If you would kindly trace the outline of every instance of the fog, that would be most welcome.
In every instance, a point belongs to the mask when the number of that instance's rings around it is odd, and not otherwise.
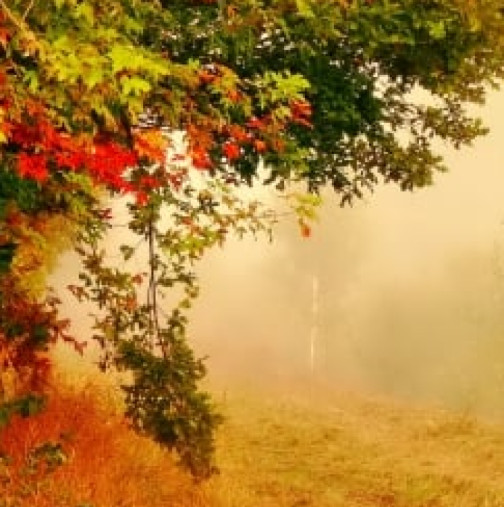
[[[461,152],[443,148],[451,172],[437,176],[434,186],[408,194],[391,187],[383,187],[352,208],[339,208],[333,195],[327,193],[319,221],[308,240],[301,237],[294,222],[279,225],[272,245],[265,241],[233,243],[221,252],[214,252],[202,269],[203,293],[194,313],[193,330],[198,350],[208,355],[211,374],[232,383],[238,379],[250,385],[323,381],[335,386],[361,389],[440,403],[459,409],[504,415],[504,181],[501,145],[504,141],[504,93],[492,94],[482,114],[492,133]],[[312,277],[318,277],[318,315],[312,315]],[[316,325],[315,362],[311,364],[311,336]]]
[[[434,186],[411,193],[403,193],[392,187],[382,187],[351,208],[339,208],[335,196],[328,192],[310,239],[301,238],[294,219],[286,219],[278,225],[272,244],[265,238],[230,241],[224,248],[213,251],[199,268],[203,292],[191,314],[191,339],[199,355],[208,356],[209,377],[229,388],[236,384],[253,386],[296,385],[303,382],[370,391],[410,399],[439,403],[449,407],[504,417],[504,177],[503,167],[504,123],[504,93],[494,93],[481,113],[492,133],[461,152],[443,148],[451,172],[437,176]],[[87,335],[86,308],[78,308],[65,297],[65,303],[72,317],[80,313],[78,334]],[[70,255],[62,262],[54,280],[59,284],[75,272],[75,262]],[[318,280],[318,291],[313,290],[313,279]],[[65,353],[60,360],[70,362]]]

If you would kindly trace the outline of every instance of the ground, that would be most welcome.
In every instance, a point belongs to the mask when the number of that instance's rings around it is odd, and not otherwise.
[[[314,386],[270,392],[239,388],[214,389],[215,398],[226,418],[218,434],[217,457],[222,472],[207,483],[197,485],[175,467],[173,458],[150,442],[133,434],[119,414],[107,389],[90,384],[83,392],[59,390],[45,415],[20,421],[1,437],[13,453],[21,456],[40,439],[54,441],[64,435],[63,442],[70,450],[65,461],[52,472],[13,473],[12,467],[1,478],[0,507],[228,507],[504,507],[504,424],[479,420],[472,416],[348,391],[340,391]]]

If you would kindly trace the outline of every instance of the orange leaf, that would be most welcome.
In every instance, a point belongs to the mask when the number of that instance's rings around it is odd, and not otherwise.
[[[300,230],[302,237],[307,238],[309,238],[311,235],[311,229],[303,220],[299,220],[299,224]]]
[[[162,163],[165,159],[165,153],[168,146],[168,142],[166,138],[164,138],[160,130],[156,129],[145,131],[137,132],[134,137],[135,145],[135,149],[139,157],[144,157],[150,160]]]
[[[238,103],[241,101],[242,97],[241,93],[238,91],[234,89],[228,91],[227,96],[233,103]]]
[[[248,142],[250,139],[250,135],[241,126],[233,124],[229,128],[229,135],[234,138],[237,142],[241,143]]]
[[[216,78],[217,76],[207,70],[204,69],[199,72],[198,76],[202,84],[209,84],[213,82]]]
[[[257,139],[255,140],[254,141],[254,146],[255,150],[259,153],[263,153],[267,150],[267,146],[265,142],[261,140]]]

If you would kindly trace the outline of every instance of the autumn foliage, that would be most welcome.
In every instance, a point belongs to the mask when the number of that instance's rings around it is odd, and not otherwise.
[[[133,381],[122,386],[128,416],[136,431],[177,452],[181,462],[198,478],[208,478],[215,470],[213,433],[220,420],[209,396],[198,388],[206,369],[187,342],[187,312],[199,291],[194,264],[231,234],[268,232],[275,219],[258,204],[241,201],[235,189],[259,181],[295,196],[293,206],[303,236],[308,237],[318,192],[329,184],[345,204],[386,181],[408,190],[427,185],[445,165],[434,149],[436,139],[461,147],[486,132],[484,127],[467,113],[467,103],[483,101],[486,89],[504,76],[504,18],[499,1],[438,0],[426,3],[413,0],[376,1],[293,0],[222,2],[203,0],[47,0],[0,0],[0,367],[0,425],[6,425],[14,413],[34,413],[43,403],[37,396],[50,375],[49,349],[56,341],[67,340],[78,352],[85,345],[67,334],[65,319],[58,316],[56,299],[46,293],[46,275],[64,248],[73,248],[82,258],[83,271],[71,288],[78,301],[96,305],[93,338],[103,350],[99,366],[128,372]],[[102,247],[108,229],[124,225],[134,238],[111,255]],[[128,216],[126,223],[117,224],[107,199],[121,196]],[[149,254],[145,269],[131,271],[129,262],[141,247]],[[434,99],[432,107],[416,100],[415,91],[420,88]],[[170,290],[178,300],[169,305],[163,297]]]

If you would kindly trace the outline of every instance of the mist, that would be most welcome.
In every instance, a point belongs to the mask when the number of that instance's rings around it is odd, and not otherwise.
[[[236,385],[253,387],[296,386],[309,381],[335,388],[356,389],[504,418],[504,172],[502,167],[504,134],[504,93],[493,93],[481,113],[492,133],[459,152],[442,148],[451,172],[438,175],[433,186],[407,194],[385,185],[350,208],[339,208],[336,197],[328,191],[311,238],[302,238],[294,219],[285,219],[277,226],[273,243],[266,238],[231,240],[224,248],[213,251],[200,265],[202,293],[190,316],[190,337],[198,355],[207,356],[210,379],[229,389]],[[76,272],[75,257],[65,256],[53,278],[57,286],[64,286]],[[85,339],[90,333],[89,308],[81,307],[76,332]],[[57,357],[72,370],[79,369],[65,351]],[[64,295],[67,312],[75,318],[77,304]],[[318,281],[318,293],[313,293],[313,279]],[[313,311],[313,297],[317,297],[317,313]]]
[[[500,417],[504,415],[504,178],[501,144],[504,139],[504,93],[493,93],[481,113],[492,133],[459,152],[442,147],[451,172],[438,175],[433,186],[411,193],[384,186],[351,208],[339,208],[335,197],[329,191],[310,240],[302,238],[294,222],[279,224],[273,242],[248,240],[229,245],[206,260],[202,270],[202,296],[195,309],[192,328],[198,350],[209,357],[210,373],[231,385],[237,381],[250,385],[295,385],[315,379],[331,386],[366,390]],[[318,278],[318,315],[312,315],[312,278]],[[313,366],[311,362],[310,339],[315,325],[317,333]]]

